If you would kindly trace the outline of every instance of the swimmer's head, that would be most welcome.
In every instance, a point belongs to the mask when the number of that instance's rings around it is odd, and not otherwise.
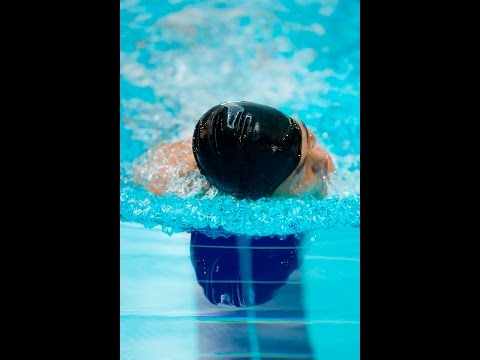
[[[301,159],[302,143],[302,130],[297,122],[278,110],[267,106],[244,101],[236,101],[223,103],[208,110],[199,120],[196,125],[193,137],[193,153],[201,173],[215,186],[221,190],[239,197],[244,197],[255,199],[272,195],[279,185],[287,179],[297,167]]]

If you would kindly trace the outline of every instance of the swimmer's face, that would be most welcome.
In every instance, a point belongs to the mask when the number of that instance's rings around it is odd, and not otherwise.
[[[319,199],[324,198],[327,194],[327,180],[329,180],[329,174],[334,171],[334,166],[330,155],[317,144],[317,140],[314,134],[301,122],[297,120],[302,132],[302,143],[301,158],[297,167],[281,185],[274,191],[273,195],[277,196],[300,195],[304,193],[308,193]]]

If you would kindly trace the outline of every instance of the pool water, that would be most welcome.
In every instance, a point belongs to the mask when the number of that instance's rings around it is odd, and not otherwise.
[[[359,231],[324,232],[314,241],[305,240],[300,268],[294,271],[269,302],[255,307],[253,314],[244,308],[213,305],[207,300],[195,274],[190,258],[190,234],[180,233],[169,236],[158,230],[145,228],[137,224],[122,223],[121,230],[120,274],[121,278],[121,312],[120,339],[122,359],[199,359],[216,358],[233,359],[242,358],[319,359],[359,359]],[[254,341],[249,336],[249,326],[253,327]]]
[[[121,162],[120,225],[120,347],[121,359],[329,359],[342,360],[359,358],[360,173],[359,64],[359,0],[122,0],[120,4],[120,158]],[[245,100],[273,106],[302,121],[314,132],[320,145],[331,153],[337,168],[329,198],[320,201],[307,197],[284,200],[265,199],[256,202],[240,201],[217,193],[204,197],[155,196],[130,182],[129,169],[133,160],[161,141],[171,142],[191,137],[195,123],[209,107],[229,100]],[[191,233],[198,230],[208,235],[203,243],[192,242]],[[236,236],[236,248],[230,248],[225,236]],[[299,239],[295,246],[287,246],[290,234]],[[270,265],[260,270],[248,265],[256,262]],[[259,300],[262,292],[266,300],[259,305],[244,306]]]

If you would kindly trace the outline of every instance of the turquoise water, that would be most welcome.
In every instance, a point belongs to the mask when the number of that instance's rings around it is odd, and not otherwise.
[[[121,298],[121,311],[120,334],[122,359],[204,359],[199,355],[216,354],[216,358],[234,359],[234,355],[244,354],[245,358],[253,359],[247,326],[250,322],[255,325],[257,349],[265,359],[269,355],[278,359],[359,359],[359,230],[340,232],[322,232],[322,239],[306,243],[301,268],[293,272],[271,301],[256,307],[254,316],[242,308],[213,306],[207,301],[198,283],[190,260],[189,235],[183,232],[169,236],[161,232],[130,224],[121,224]]]
[[[208,359],[212,358],[343,359],[359,359],[359,229],[360,225],[359,76],[359,2],[354,0],[238,1],[127,0],[120,2],[121,170],[120,178],[121,262],[121,359]],[[213,105],[230,100],[246,100],[274,106],[306,123],[316,135],[320,144],[330,152],[337,166],[337,175],[332,179],[331,196],[321,202],[307,197],[285,200],[265,199],[254,202],[214,193],[204,197],[169,194],[161,197],[150,194],[130,181],[129,169],[134,159],[162,140],[172,142],[190,137],[197,118]],[[206,284],[195,272],[192,249],[189,232],[199,230],[215,239],[221,236],[238,235],[238,239],[250,239],[238,251],[239,265],[244,276],[245,263],[253,253],[251,240],[261,242],[260,237],[278,236],[278,248],[284,246],[281,240],[294,233],[300,239],[295,256],[300,265],[283,280],[266,279],[280,285],[269,301],[257,306],[243,307],[213,305],[208,297],[219,283],[209,280],[208,292],[201,287]],[[226,265],[234,262],[236,255],[224,252],[221,256]],[[277,257],[278,249],[271,247],[256,252],[268,251]]]

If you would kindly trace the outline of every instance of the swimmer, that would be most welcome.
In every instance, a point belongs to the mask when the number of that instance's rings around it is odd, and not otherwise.
[[[164,142],[151,149],[134,162],[133,171],[133,178],[136,183],[142,185],[151,192],[160,195],[167,192],[173,181],[178,182],[178,179],[188,179],[187,187],[193,180],[192,174],[199,171],[209,181],[202,184],[202,191],[206,192],[212,185],[218,189],[239,198],[249,198],[255,200],[263,197],[294,196],[308,193],[319,199],[323,198],[327,195],[328,181],[335,170],[331,156],[317,144],[315,135],[301,121],[295,120],[274,108],[246,101],[233,101],[220,104],[209,109],[197,122],[192,139],[182,141],[172,144]]]

